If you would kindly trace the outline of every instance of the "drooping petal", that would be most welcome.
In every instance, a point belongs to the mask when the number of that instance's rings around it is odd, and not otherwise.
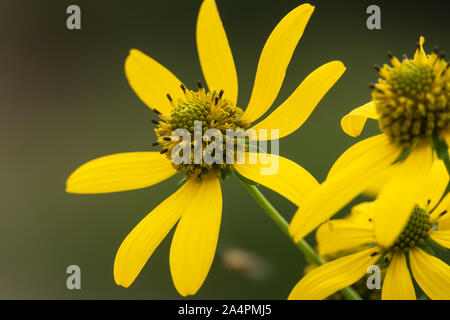
[[[411,276],[408,269],[405,255],[402,253],[397,253],[393,255],[385,276],[383,283],[382,290],[382,300],[415,300],[416,298],[415,292]]]
[[[345,71],[345,66],[339,61],[332,61],[320,67],[311,73],[298,87],[285,102],[284,102],[265,119],[252,128],[256,130],[263,129],[269,130],[267,136],[267,140],[271,140],[270,133],[270,129],[279,129],[279,138],[289,135],[300,127],[307,119],[323,97],[337,81]],[[257,140],[263,140],[260,136]]]
[[[435,160],[432,165],[429,174],[424,178],[427,179],[423,182],[425,186],[422,195],[420,196],[420,200],[418,204],[423,208],[430,210],[434,208],[438,203],[441,199],[444,193],[449,182],[449,176],[443,162],[439,160]]]
[[[386,142],[387,140],[384,135],[379,135],[370,137],[359,142],[353,145],[349,148],[341,155],[339,157],[335,162],[329,171],[327,179],[331,177],[342,169],[350,165],[356,160],[360,158],[366,154],[369,153],[380,144],[380,140]]]
[[[398,165],[394,164],[379,173],[374,181],[372,181],[370,185],[364,190],[363,194],[370,197],[375,198],[381,191],[386,184],[395,173],[395,169],[396,170]]]
[[[173,281],[176,288],[181,295],[185,296],[194,294],[199,290],[207,276],[215,254],[220,227],[222,208],[222,195],[219,180],[213,175],[200,182],[195,182],[197,185],[197,192],[192,194],[192,198],[188,205],[185,209],[176,229],[172,242],[170,252],[170,267]]]
[[[430,237],[439,244],[442,245],[442,246],[450,249],[450,229],[446,229],[448,230],[435,230],[431,231]]]
[[[373,227],[369,224],[362,224],[343,219],[334,219],[320,226],[317,231],[316,235],[318,246],[319,255],[326,255],[335,253],[343,250],[347,250],[357,248],[362,245],[376,242]]]
[[[175,193],[165,200],[146,216],[127,236],[120,246],[115,258],[114,267],[114,279],[117,284],[126,287],[130,286],[134,281],[154,251],[179,219],[184,211],[190,204],[192,197],[198,195],[199,185],[192,181],[188,181]]]
[[[197,22],[197,33],[196,31],[198,53],[204,76],[210,91],[217,91],[224,90],[224,97],[236,104],[238,93],[238,79],[232,54],[224,28],[214,0],[204,0],[201,6]]]
[[[379,135],[372,142],[372,148],[357,158],[356,158],[344,168],[329,178],[316,189],[305,201],[295,215],[290,226],[290,232],[294,237],[295,241],[298,241],[305,236],[320,224],[327,220],[349,202],[363,191],[371,182],[375,178],[377,173],[387,167],[398,157],[400,150],[394,146],[391,145],[384,135]]]
[[[429,173],[433,160],[432,151],[428,145],[424,145],[416,147],[402,163],[398,167],[393,177],[385,185],[376,200],[374,209],[375,215],[375,234],[378,244],[385,248],[389,248],[398,237],[404,228],[409,218],[414,207],[423,191],[425,181]]]
[[[172,110],[172,106],[166,95],[170,94],[175,101],[183,95],[182,91],[180,87],[181,81],[167,69],[156,61],[138,50],[131,49],[125,63],[125,70],[126,76],[131,87],[141,100],[150,108],[154,108],[163,113],[168,113]]]
[[[414,57],[415,62],[416,61],[425,63],[428,59],[426,54],[423,48],[423,45],[425,41],[425,37],[421,36],[419,42],[419,46],[416,50]]]
[[[318,187],[319,185],[315,178],[306,170],[291,160],[273,154],[261,155],[264,158],[258,157],[256,164],[250,164],[249,157],[247,153],[245,164],[235,164],[234,167],[241,175],[264,186],[277,192],[298,206],[300,206],[306,197]]]
[[[251,122],[255,121],[260,117],[270,108],[277,96],[283,82],[288,65],[295,49],[314,10],[314,7],[308,4],[303,4],[291,11],[280,21],[271,34],[266,42],[260,57],[258,65],[253,89],[250,100],[242,119]]]
[[[369,102],[364,105],[352,110],[351,112],[344,116],[341,120],[341,126],[344,132],[352,137],[356,137],[360,135],[368,118],[373,119],[378,119],[378,116],[374,102]]]
[[[376,262],[380,255],[374,255],[378,248],[372,248],[367,250],[346,256],[327,263],[315,269],[308,273],[299,281],[291,292],[288,298],[290,300],[319,300],[324,299],[335,292],[352,284],[357,281],[365,275],[368,267]]]
[[[446,300],[450,299],[450,266],[439,259],[426,253],[422,250],[418,248],[415,248],[410,251],[410,263],[413,274],[416,281],[427,296],[432,299],[437,300]]]
[[[177,172],[172,166],[171,161],[164,155],[162,155],[158,152],[131,152],[129,153],[122,153],[105,156],[89,161],[78,168],[71,174],[66,183],[66,191],[72,193],[83,194],[102,193],[106,193],[130,190],[144,188],[153,185],[170,177]]]

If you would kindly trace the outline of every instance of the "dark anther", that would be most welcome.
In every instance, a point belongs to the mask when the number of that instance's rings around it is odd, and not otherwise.
[[[171,94],[166,94],[167,97],[170,102],[173,102],[173,100],[171,96],[169,95]]]
[[[198,88],[201,89],[203,88],[203,86],[201,82],[202,81],[197,81]]]
[[[216,106],[218,103],[219,99],[217,96],[215,99],[215,102],[214,102]]]
[[[390,50],[387,54],[390,59],[394,58],[393,57],[392,51],[391,53]]]
[[[439,217],[441,217],[447,213],[447,210],[444,210],[443,212],[439,214]]]
[[[182,83],[180,86],[180,87],[182,90],[184,94],[186,92],[186,88]]]
[[[152,119],[151,122],[157,125],[161,124],[160,123],[159,121],[155,120]]]
[[[160,144],[156,141],[157,142],[153,142],[152,145],[152,146],[156,146]]]
[[[369,86],[370,89],[375,89],[375,84],[374,83],[370,83]]]
[[[154,108],[152,109],[156,114],[160,115],[158,114],[161,114],[161,112]]]
[[[371,222],[373,221],[372,218],[369,218],[368,221]]]
[[[437,46],[435,46],[433,52],[434,50],[434,53],[438,54],[439,52],[439,47]]]
[[[431,203],[431,199],[428,199],[427,201],[427,205],[430,205]]]
[[[381,69],[380,66],[379,66],[376,64],[373,66],[376,71],[380,72]]]
[[[384,259],[384,262],[387,263],[389,262],[389,257],[386,256]]]
[[[408,58],[409,57],[405,54],[403,54],[403,59],[407,60]]]
[[[379,254],[377,253],[379,252],[374,252],[369,256],[373,257]]]
[[[446,54],[445,52],[441,53],[440,58],[440,59],[444,59],[446,55]]]
[[[171,141],[171,138],[169,137],[163,137],[162,139],[165,141]]]
[[[160,151],[160,154],[164,154],[164,153],[168,152],[168,149],[164,149]]]
[[[220,89],[219,95],[220,100],[221,99],[224,93],[224,92],[223,88],[221,91]]]

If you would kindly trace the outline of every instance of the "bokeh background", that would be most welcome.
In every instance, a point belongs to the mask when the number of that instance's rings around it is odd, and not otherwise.
[[[76,167],[93,158],[118,152],[156,150],[151,144],[154,139],[153,126],[150,121],[156,117],[137,97],[128,85],[123,71],[124,61],[130,48],[138,48],[166,66],[192,88],[202,76],[195,45],[195,23],[201,1],[150,0],[142,1],[44,1],[2,0],[0,4],[0,142],[0,299],[179,299],[170,277],[168,257],[172,233],[165,239],[133,285],[127,289],[116,286],[113,280],[113,263],[116,251],[124,237],[149,211],[175,191],[178,176],[147,189],[104,195],[74,195],[65,193],[65,180]],[[339,59],[348,67],[346,73],[326,96],[302,128],[280,141],[280,153],[302,165],[321,181],[334,161],[347,147],[359,140],[346,136],[339,127],[340,116],[370,99],[369,83],[378,79],[372,64],[384,64],[388,50],[399,56],[405,53],[411,57],[420,35],[425,35],[427,51],[435,45],[449,51],[448,1],[322,1],[310,1],[316,8],[291,62],[281,91],[271,110],[280,104],[312,70],[330,60]],[[206,282],[194,299],[284,299],[301,276],[306,260],[257,205],[233,177],[223,183],[223,219],[216,257]],[[259,55],[269,34],[282,17],[302,2],[294,0],[269,1],[216,0],[234,56],[239,79],[239,105],[245,108],[249,99]],[[256,277],[230,271],[223,262],[231,248],[238,248],[258,257],[266,272]],[[82,30],[72,31],[66,29],[66,8],[71,4],[80,5],[82,14]],[[366,8],[371,4],[379,4],[382,14],[382,30],[366,29]],[[72,264],[80,265],[82,275],[81,290],[66,289],[66,267]],[[268,198],[289,220],[295,211],[295,206],[275,193],[263,188]],[[378,131],[376,124],[371,123],[364,132],[363,137]]]

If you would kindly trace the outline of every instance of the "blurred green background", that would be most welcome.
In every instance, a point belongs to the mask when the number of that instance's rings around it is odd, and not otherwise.
[[[0,162],[0,299],[179,299],[170,276],[168,258],[172,233],[166,238],[132,286],[126,289],[114,285],[112,270],[116,250],[129,231],[153,208],[176,190],[179,176],[146,189],[106,195],[74,195],[65,193],[65,180],[76,167],[93,158],[118,152],[156,150],[151,144],[154,140],[153,125],[149,122],[156,117],[137,97],[128,85],[123,70],[124,61],[130,48],[138,48],[166,66],[192,88],[202,76],[195,45],[195,23],[201,1],[148,0],[144,1],[43,1],[1,0],[0,5],[0,90],[1,108],[0,127],[2,147]],[[370,97],[368,83],[378,79],[372,64],[384,64],[388,50],[399,56],[405,53],[411,56],[420,35],[425,35],[428,52],[435,44],[448,51],[448,1],[321,1],[310,1],[316,8],[290,64],[282,89],[271,111],[282,102],[311,71],[330,60],[339,59],[348,67],[346,73],[325,97],[302,128],[280,141],[280,153],[302,165],[321,181],[334,161],[347,147],[359,140],[348,137],[340,130],[339,119],[352,108],[365,103]],[[306,261],[233,177],[223,183],[223,219],[216,257],[207,280],[194,299],[284,299],[301,276]],[[292,1],[216,0],[234,56],[239,79],[239,105],[244,108],[249,99],[259,55],[268,36],[279,20],[302,1]],[[258,279],[229,270],[224,263],[224,252],[236,247],[258,255],[269,272]],[[66,8],[71,4],[80,5],[82,14],[82,30],[72,31],[66,29]],[[366,8],[371,4],[379,4],[382,14],[382,30],[366,29]],[[72,264],[81,266],[81,290],[66,289],[66,267]],[[289,220],[296,206],[265,188],[264,193]],[[371,123],[362,136],[377,132],[376,124]]]

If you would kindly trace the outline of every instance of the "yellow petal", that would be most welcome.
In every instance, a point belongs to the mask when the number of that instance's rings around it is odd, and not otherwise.
[[[373,119],[378,119],[378,116],[374,102],[372,101],[364,105],[353,110],[341,119],[341,126],[344,132],[352,137],[356,137],[360,135],[368,118]]]
[[[439,229],[442,230],[450,230],[450,214],[446,214],[445,217],[440,219],[439,222]]]
[[[277,25],[267,40],[260,57],[258,65],[253,89],[250,100],[242,119],[251,122],[255,121],[260,117],[270,108],[277,96],[283,82],[288,65],[295,49],[314,10],[314,7],[308,4],[303,4],[288,13]]]
[[[433,160],[432,155],[432,151],[427,144],[422,146],[417,146],[409,155],[398,167],[393,177],[385,185],[376,200],[374,209],[375,215],[375,234],[378,244],[385,248],[389,248],[398,237],[404,228],[410,216],[415,204],[417,204],[421,194],[423,194],[424,182],[429,173]]]
[[[166,156],[162,155],[158,152],[133,152],[129,153],[122,153],[105,156],[89,161],[78,168],[71,174],[66,183],[66,191],[72,193],[84,194],[99,193],[106,193],[144,188],[153,185],[170,177],[176,173],[171,162]]]
[[[331,177],[342,169],[345,168],[361,157],[370,152],[382,141],[386,142],[387,140],[384,135],[379,135],[370,137],[359,142],[355,144],[349,148],[341,155],[339,157],[335,162],[331,168],[328,174],[327,179]],[[379,175],[379,173],[376,174]]]
[[[368,196],[374,198],[378,195],[389,180],[395,173],[396,168],[397,169],[398,165],[396,164],[391,166],[390,166],[384,170],[379,173],[374,181],[364,190],[363,195]]]
[[[443,136],[444,140],[445,140],[448,147],[450,147],[450,129],[448,129],[444,131]]]
[[[443,162],[439,160],[435,160],[432,165],[428,175],[425,178],[424,185],[425,185],[423,193],[420,197],[419,205],[424,208],[430,210],[434,208],[442,197],[444,193],[449,182],[449,176]]]
[[[266,187],[275,191],[298,206],[301,206],[302,201],[313,191],[317,188],[319,184],[313,176],[306,170],[294,162],[280,156],[267,154],[263,156],[263,162],[259,156],[256,164],[250,164],[249,157],[247,153],[245,164],[235,164],[234,167],[241,175]],[[271,166],[277,162],[277,168],[270,170]]]
[[[414,58],[415,61],[424,62],[428,61],[427,56],[423,48],[423,45],[425,41],[425,37],[421,36],[419,42],[419,46],[415,53]]]
[[[227,37],[214,0],[204,0],[201,6],[197,22],[197,33],[196,31],[198,53],[204,76],[210,91],[217,91],[224,90],[224,97],[236,104],[238,92],[238,81],[234,61]]]
[[[307,119],[320,101],[337,81],[345,71],[345,66],[339,61],[332,61],[320,67],[311,73],[298,87],[285,102],[284,102],[265,119],[252,128],[256,130],[261,129],[279,129],[279,138],[286,136],[298,129]],[[271,140],[270,134],[268,134],[267,140]],[[260,136],[259,140],[263,140]]]
[[[114,266],[114,278],[117,284],[126,287],[132,284],[151,255],[165,237],[181,216],[184,211],[190,204],[191,198],[197,194],[199,188],[198,184],[192,181],[187,181],[179,190],[164,201],[152,211],[130,232],[122,243],[116,255]]]
[[[176,229],[172,242],[170,252],[170,267],[173,281],[176,288],[181,295],[185,296],[195,294],[202,285],[208,273],[213,260],[217,244],[221,219],[222,205],[222,197],[219,180],[215,176],[211,176],[200,182],[195,182],[198,186],[195,194],[192,194],[192,198],[189,204],[185,209]]]
[[[450,229],[446,229],[448,230],[435,230],[431,231],[430,237],[439,244],[442,245],[442,246],[450,249]]]
[[[415,292],[411,276],[408,269],[405,255],[402,253],[397,253],[393,255],[386,273],[382,288],[382,300],[415,300],[416,298]]]
[[[440,231],[441,230],[450,230],[450,213],[449,215],[450,210],[447,209],[447,211],[444,216],[441,217],[438,222]]]
[[[369,202],[363,202],[353,207],[352,207],[350,215],[346,217],[346,220],[355,223],[369,227],[373,229],[373,219],[374,215],[373,211],[374,205],[375,205],[373,200]]]
[[[370,224],[362,224],[342,219],[329,220],[331,221],[320,226],[317,231],[316,235],[319,253],[321,256],[331,254],[344,250],[357,248],[364,244],[375,243],[375,240],[373,228]]]
[[[432,299],[437,300],[446,300],[450,299],[450,266],[439,259],[426,253],[420,249],[416,248],[410,251],[410,263],[413,274],[416,281],[427,296]]]
[[[299,281],[291,292],[288,298],[290,300],[319,300],[324,299],[337,291],[350,285],[356,282],[366,274],[367,267],[375,263],[378,259],[379,255],[372,256],[378,249],[372,248],[367,250],[343,257],[323,265],[315,269],[308,273]]]
[[[430,220],[433,222],[438,222],[439,224],[439,229],[450,229],[450,194],[449,192],[436,207],[432,212],[430,215]]]
[[[168,93],[176,101],[184,95],[180,87],[181,81],[167,69],[156,61],[138,50],[132,49],[125,63],[125,70],[126,76],[131,87],[141,100],[150,108],[154,108],[163,113],[168,113],[173,109],[167,97]]]
[[[305,236],[320,224],[326,221],[333,215],[364,190],[376,176],[376,174],[387,167],[398,157],[400,150],[394,146],[392,146],[384,135],[378,135],[372,142],[372,148],[354,160],[319,186],[305,201],[295,215],[290,226],[290,232],[294,237],[295,241],[298,241]]]

